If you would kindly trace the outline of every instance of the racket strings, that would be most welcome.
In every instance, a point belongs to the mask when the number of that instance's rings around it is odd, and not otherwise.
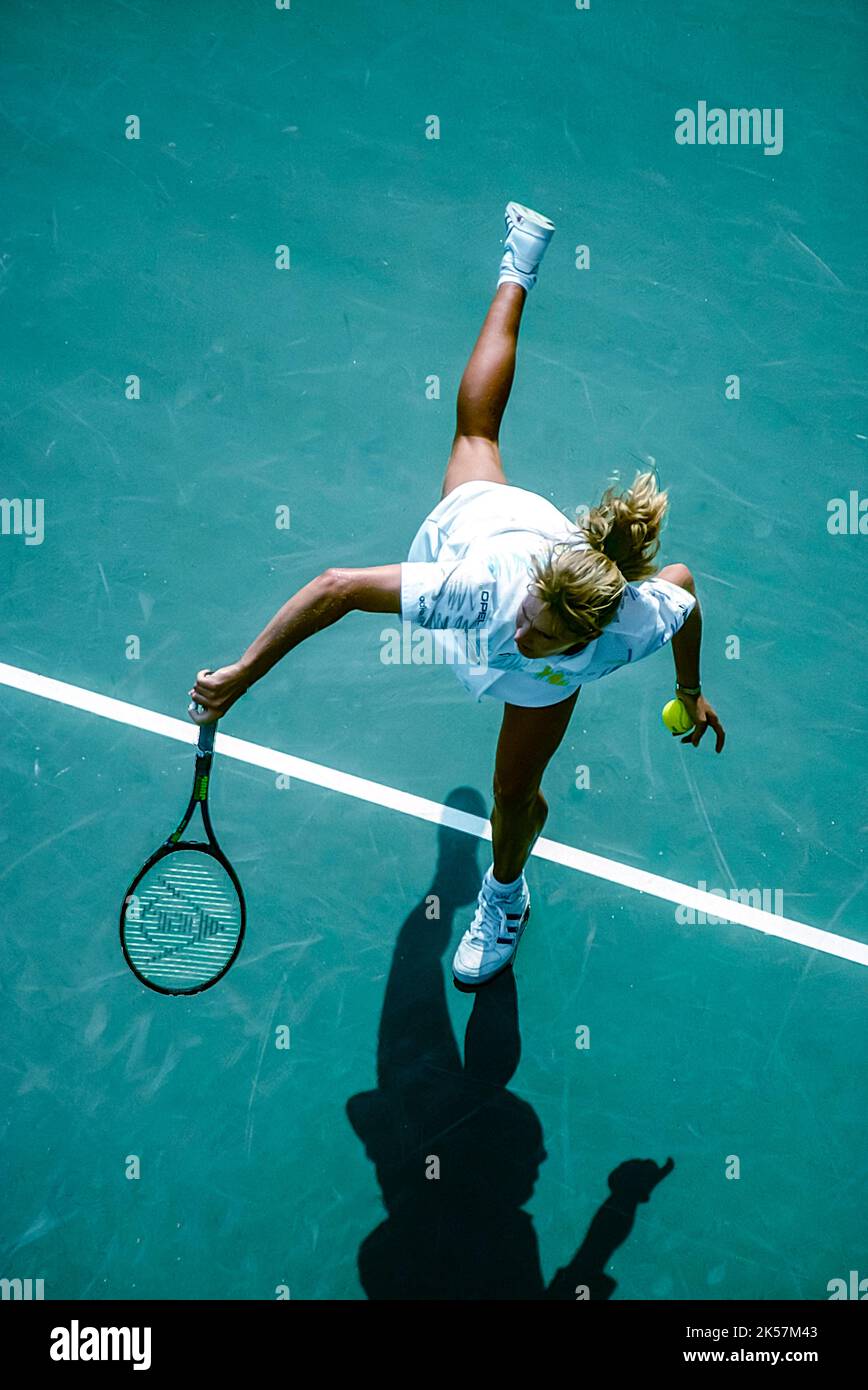
[[[165,857],[140,881],[127,903],[124,921],[125,946],[135,967],[148,981],[172,989],[189,989],[215,978],[233,957],[242,926],[241,908],[235,885],[223,866],[209,854],[180,850]]]

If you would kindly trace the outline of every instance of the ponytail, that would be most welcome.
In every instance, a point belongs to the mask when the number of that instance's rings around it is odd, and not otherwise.
[[[547,554],[536,558],[531,565],[532,587],[565,627],[584,643],[595,640],[617,614],[627,583],[645,578],[656,572],[652,561],[660,546],[660,530],[668,503],[667,493],[659,491],[653,473],[638,474],[630,488],[620,493],[609,487],[599,505],[577,519],[579,540],[556,543]]]
[[[668,505],[668,493],[659,491],[654,473],[638,473],[630,488],[617,494],[611,486],[604,494],[600,503],[577,523],[591,548],[612,560],[626,581],[637,581],[648,577],[656,571],[652,561],[659,550],[661,525]]]

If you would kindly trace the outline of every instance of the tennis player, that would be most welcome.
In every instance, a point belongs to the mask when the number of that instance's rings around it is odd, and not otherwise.
[[[722,752],[725,732],[700,687],[701,612],[692,575],[683,563],[654,570],[667,499],[651,473],[641,473],[626,491],[607,490],[598,506],[570,521],[546,498],[506,483],[498,442],[500,425],[512,385],[520,320],[554,229],[552,221],[512,201],[506,207],[506,234],[496,292],[462,379],[457,400],[457,425],[439,502],[416,533],[406,562],[365,568],[328,568],[288,600],[238,661],[214,671],[200,671],[190,694],[202,709],[190,711],[195,723],[215,721],[295,646],[353,611],[389,613],[432,633],[462,684],[477,699],[495,699],[504,705],[494,771],[492,816],[493,863],[484,876],[474,917],[459,945],[452,965],[457,980],[470,986],[488,981],[511,963],[529,916],[531,899],[523,870],[548,815],[540,781],[563,738],[583,683],[600,679],[672,642],[678,694],[695,726],[681,741],[697,748],[710,727]]]

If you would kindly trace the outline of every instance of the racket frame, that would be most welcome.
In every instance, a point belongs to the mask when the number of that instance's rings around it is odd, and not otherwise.
[[[176,829],[150,857],[138,873],[124,896],[120,917],[120,942],[125,961],[136,978],[148,988],[158,993],[177,997],[198,994],[218,983],[235,962],[243,942],[246,925],[246,905],[241,884],[235,871],[220,847],[212,826],[208,805],[208,798],[217,722],[200,725],[193,789],[185,813]],[[124,927],[128,905],[138,885],[156,864],[173,853],[185,850],[207,854],[216,860],[228,875],[236,891],[240,909],[240,923],[237,942],[231,956],[219,972],[203,984],[187,989],[174,989],[158,985],[144,976],[135,965],[127,949]],[[204,841],[185,840],[181,838],[198,806],[208,840]]]

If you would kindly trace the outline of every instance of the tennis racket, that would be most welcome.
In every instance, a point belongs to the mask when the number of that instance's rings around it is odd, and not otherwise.
[[[121,947],[128,966],[144,985],[164,995],[191,995],[212,987],[226,974],[240,951],[245,929],[246,907],[240,882],[217,841],[210,819],[208,795],[217,723],[200,725],[193,789],[187,809],[178,827],[145,863],[125,895],[120,918]],[[198,806],[208,840],[204,841],[182,838]]]

